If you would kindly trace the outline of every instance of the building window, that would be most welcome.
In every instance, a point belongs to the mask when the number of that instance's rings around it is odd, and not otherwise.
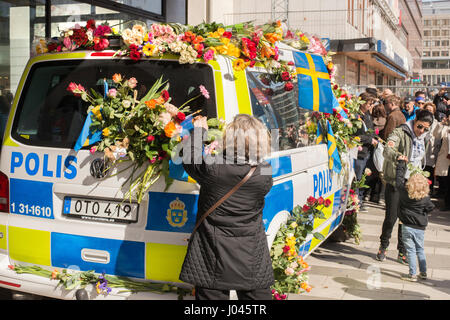
[[[442,40],[441,45],[445,47],[445,46],[449,46],[449,40]]]
[[[440,36],[440,30],[433,30],[432,34],[434,35],[432,36]]]
[[[440,52],[438,51],[433,51],[432,54],[433,57],[439,57],[440,56]]]
[[[441,30],[441,36],[449,36],[450,33],[448,29],[444,29],[446,30]]]
[[[449,56],[449,51],[441,51],[441,56]]]
[[[430,52],[428,51],[424,51],[423,53],[423,57],[430,57]]]
[[[437,20],[433,20],[432,23],[433,26],[439,26],[440,25],[439,21],[440,23],[440,20],[435,19]]]
[[[434,40],[436,41],[432,41],[432,45],[435,47],[439,47],[440,45],[440,41],[438,40]]]
[[[450,19],[443,19],[442,21],[442,25],[446,26],[444,25],[450,25]]]
[[[431,20],[424,20],[424,26],[431,26]]]
[[[423,43],[424,47],[430,47],[431,45],[431,41],[424,41]]]
[[[424,30],[424,36],[431,36],[431,30]]]

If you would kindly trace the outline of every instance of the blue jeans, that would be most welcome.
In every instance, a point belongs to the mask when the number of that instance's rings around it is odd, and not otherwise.
[[[426,258],[424,252],[424,238],[425,230],[417,229],[402,225],[402,237],[403,241],[406,251],[407,259],[409,266],[409,275],[415,275],[417,267],[416,262],[418,258],[419,264],[419,271],[422,273],[426,273],[427,269],[426,264]]]

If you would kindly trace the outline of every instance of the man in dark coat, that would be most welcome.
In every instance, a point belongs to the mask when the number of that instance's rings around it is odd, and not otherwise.
[[[219,300],[229,299],[229,290],[237,290],[238,299],[272,300],[270,287],[274,284],[273,268],[262,218],[265,195],[270,191],[272,184],[271,167],[268,162],[258,162],[256,170],[247,182],[246,182],[206,218],[195,233],[191,235],[187,252],[180,275],[180,280],[195,285],[196,299]],[[203,158],[199,159],[196,155],[202,155],[202,144],[194,143],[196,135],[201,134],[197,127],[188,140],[186,145],[191,148],[192,161],[183,160],[183,166],[187,173],[200,184],[200,191],[198,206],[197,220],[211,207],[246,176],[251,167],[248,159],[244,159],[244,163],[239,163],[234,154],[226,153],[223,158],[219,156],[207,165]],[[248,129],[255,125],[265,129],[264,125],[255,118],[247,115],[238,115],[230,125],[239,121],[243,127]],[[207,130],[206,119],[200,124],[194,120],[194,126],[200,126]]]
[[[450,99],[447,92],[446,93],[446,88],[441,88],[434,98],[433,101],[436,107],[436,110],[435,117],[438,122],[440,122],[449,114],[450,106]]]

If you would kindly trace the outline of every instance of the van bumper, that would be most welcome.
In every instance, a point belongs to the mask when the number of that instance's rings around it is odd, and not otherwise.
[[[76,290],[67,291],[62,286],[58,286],[58,281],[45,278],[40,276],[29,274],[18,274],[8,267],[10,265],[8,256],[5,254],[0,254],[0,287],[13,290],[41,296],[64,300],[76,300],[75,294]],[[90,300],[177,300],[178,296],[174,293],[163,293],[161,294],[149,292],[137,292],[139,293],[124,292],[118,293],[124,288],[112,288],[112,290],[108,295],[98,294],[95,287],[89,284],[85,289]],[[183,300],[194,300],[194,297],[190,295],[183,296]]]

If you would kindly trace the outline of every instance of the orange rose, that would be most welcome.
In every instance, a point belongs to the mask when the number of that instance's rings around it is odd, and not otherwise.
[[[164,130],[166,136],[170,138],[172,138],[173,137],[177,130],[176,126],[174,122],[170,121],[165,127]]]

